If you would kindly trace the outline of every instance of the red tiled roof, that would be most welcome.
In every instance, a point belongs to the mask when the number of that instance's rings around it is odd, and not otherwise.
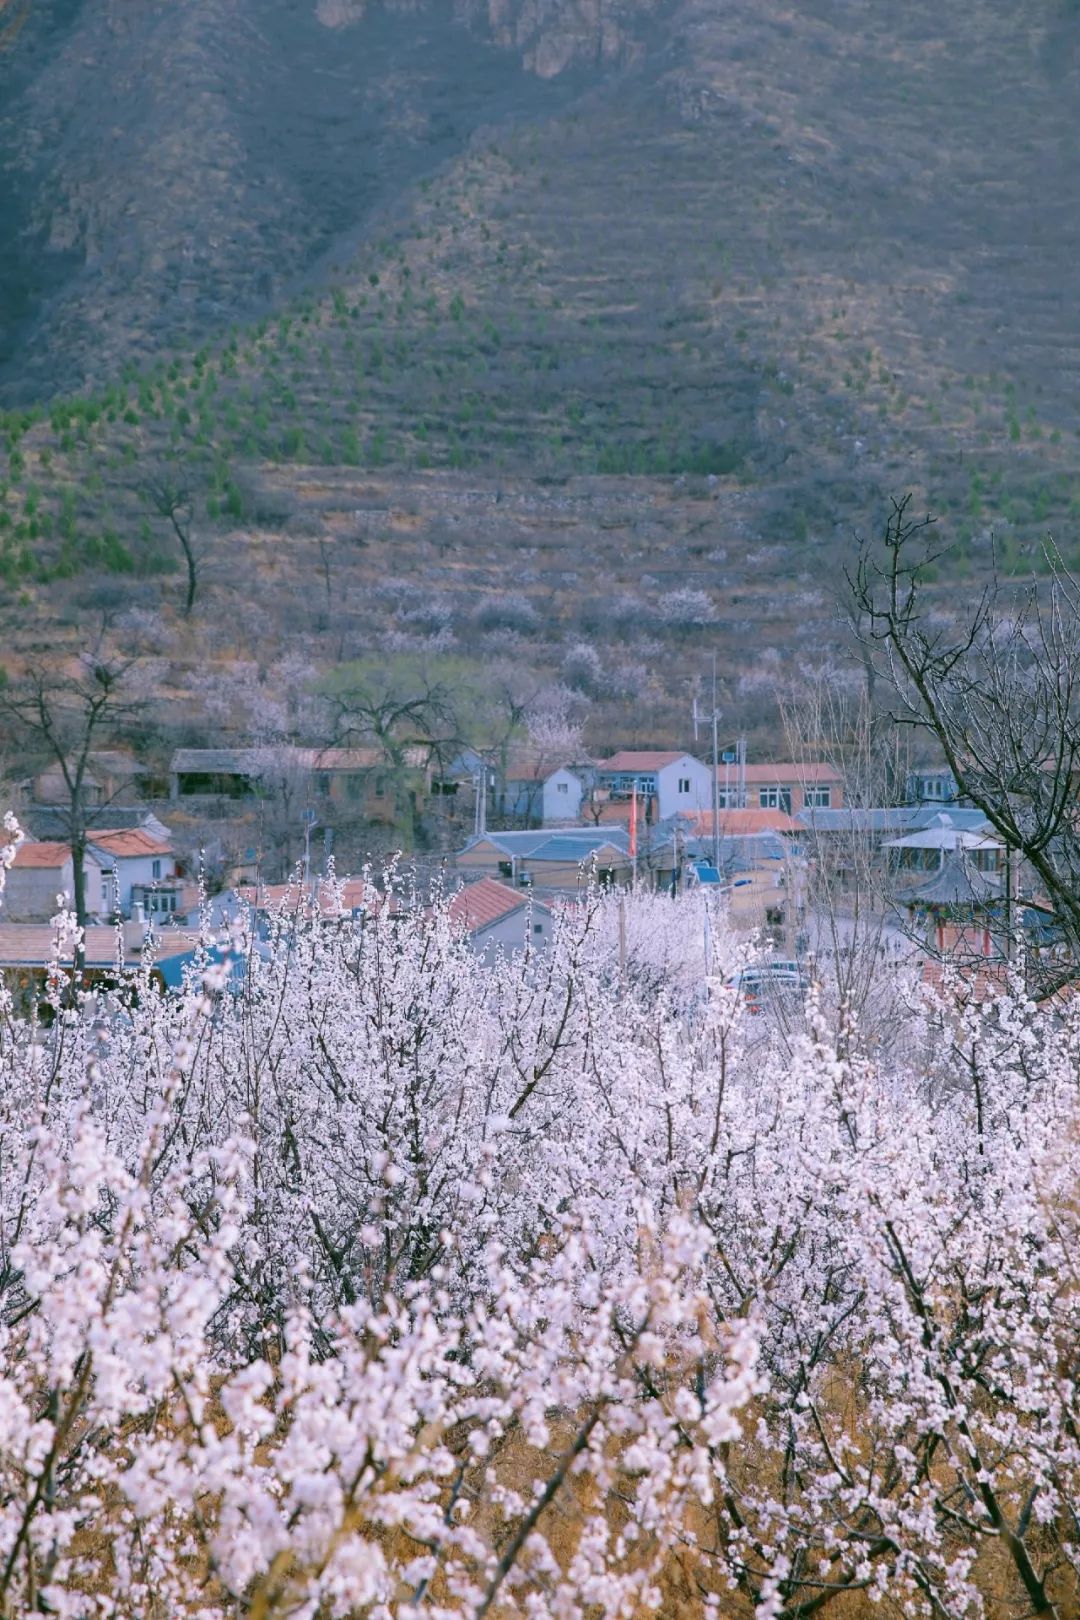
[[[44,967],[49,964],[55,941],[55,931],[51,926],[38,924],[1,924],[0,929],[0,967]],[[117,932],[111,928],[91,926],[87,928],[84,937],[85,962],[88,967],[110,966],[115,962],[117,951]],[[70,964],[73,955],[69,948],[60,959]]]
[[[15,868],[28,869],[59,869],[71,858],[70,846],[65,843],[50,841],[41,842],[25,842],[19,845],[15,855],[13,864]]]
[[[471,933],[491,925],[519,909],[527,903],[527,896],[509,886],[489,877],[483,877],[459,890],[451,899],[448,907],[451,919]]]
[[[732,809],[719,811],[719,824],[721,835],[730,837],[757,834],[764,832],[797,833],[802,831],[801,825],[785,812],[772,809]],[[700,811],[682,815],[680,819],[690,822],[695,832],[701,835],[711,835],[714,824],[712,811]]]
[[[162,842],[142,828],[121,829],[90,833],[89,840],[92,845],[118,858],[171,855],[172,851],[168,843]]]
[[[649,751],[621,750],[606,760],[599,762],[598,770],[612,772],[651,771],[660,769],[688,756],[682,751]]]
[[[843,781],[841,773],[833,767],[823,763],[755,763],[744,766],[746,784],[751,785],[777,785],[791,783],[799,785],[820,783],[833,784]],[[722,782],[726,770],[729,781],[734,781],[737,773],[737,767],[731,764],[718,766],[718,776]]]
[[[49,924],[0,924],[0,969],[23,968],[44,968],[51,962],[56,933]],[[117,959],[118,937],[116,928],[92,925],[86,929],[84,937],[85,963],[88,968],[112,967]],[[170,932],[156,936],[151,951],[156,962],[190,951],[196,941],[196,936]],[[143,949],[141,934],[129,923],[124,930],[124,955],[129,967],[137,961]],[[63,964],[71,964],[73,955],[70,943],[59,958]]]
[[[371,885],[360,878],[349,878],[339,882],[332,887],[324,880],[318,884],[318,902],[321,915],[328,917],[349,913],[364,906],[383,906],[386,898]],[[272,911],[284,908],[296,910],[311,902],[311,896],[304,893],[301,886],[296,883],[279,883],[267,885],[243,885],[236,890],[240,898],[258,909]]]

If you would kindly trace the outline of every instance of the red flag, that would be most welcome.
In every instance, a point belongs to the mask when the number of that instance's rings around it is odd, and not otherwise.
[[[631,859],[635,859],[637,851],[637,790],[635,781],[633,786],[629,832],[629,851]]]

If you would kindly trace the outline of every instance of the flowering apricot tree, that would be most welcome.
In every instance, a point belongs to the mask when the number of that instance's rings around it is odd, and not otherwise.
[[[261,952],[239,925],[226,967],[196,960],[182,995],[160,997],[144,965],[120,994],[90,1003],[54,981],[49,1025],[0,1010],[0,1614],[410,1617],[712,1615],[849,1615],[880,1599],[908,1615],[1067,1614],[1076,1605],[1080,1479],[1077,1248],[1079,1018],[1026,1004],[1019,981],[982,1008],[910,1003],[888,1048],[812,994],[802,1028],[775,1040],[721,976],[703,985],[700,903],[649,899],[624,927],[631,961],[620,962],[614,900],[597,895],[564,913],[547,953],[481,964],[440,905],[335,919],[286,905]],[[737,965],[736,946],[720,940],[710,960]]]

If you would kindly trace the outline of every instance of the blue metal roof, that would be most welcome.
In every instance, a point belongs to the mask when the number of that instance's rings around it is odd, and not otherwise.
[[[798,812],[795,819],[808,830],[825,833],[855,832],[860,833],[901,834],[923,830],[942,814],[943,807],[938,803],[917,806],[812,808]],[[962,830],[977,831],[989,825],[982,812],[974,809],[949,806],[947,812],[954,826]]]
[[[488,842],[508,856],[519,859],[533,858],[538,850],[557,839],[571,852],[539,857],[545,859],[585,859],[591,851],[608,844],[626,855],[629,849],[629,832],[623,827],[581,827],[526,831],[512,830],[494,830],[470,839],[465,848],[466,852],[481,842]]]
[[[533,862],[584,862],[594,853],[600,855],[607,847],[621,857],[628,857],[628,845],[605,835],[590,842],[578,839],[566,833],[550,834],[545,842],[531,852],[528,858]]]

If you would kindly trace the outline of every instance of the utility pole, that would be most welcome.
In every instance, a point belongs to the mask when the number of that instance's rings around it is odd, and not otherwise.
[[[309,808],[304,810],[304,838],[305,844],[304,867],[304,887],[306,892],[311,892],[311,868],[310,847],[311,833],[318,824],[317,815],[315,811]]]
[[[474,833],[477,838],[482,837],[486,831],[486,799],[487,769],[486,765],[481,765],[478,774],[474,779],[476,786],[476,802],[474,812]]]
[[[712,737],[712,785],[711,796],[713,820],[713,839],[714,865],[719,881],[720,867],[719,785],[719,765],[718,724],[720,717],[720,711],[717,705],[717,687],[716,656],[714,652],[712,662],[712,711],[711,715]],[[701,719],[695,697],[693,705],[693,719],[695,743],[699,734],[698,730]]]

